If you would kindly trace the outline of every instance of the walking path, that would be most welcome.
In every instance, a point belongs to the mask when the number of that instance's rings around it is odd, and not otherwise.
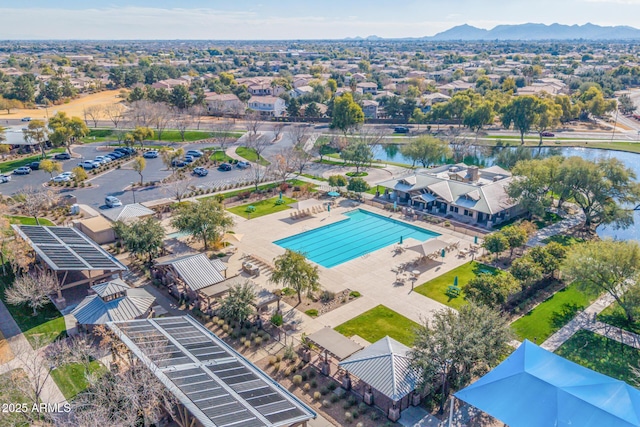
[[[585,216],[580,210],[579,213],[573,215],[569,214],[562,220],[556,223],[536,231],[528,241],[526,245],[531,247],[544,245],[544,240],[552,236],[563,234],[572,229],[581,225],[585,220]]]
[[[46,374],[47,364],[40,353],[43,350],[37,351],[33,349],[6,307],[2,301],[0,301],[0,330],[9,344],[15,356],[13,360],[4,365],[0,365],[0,373],[8,372],[13,369],[22,368],[31,378],[36,366],[42,371],[38,373],[39,379],[46,378],[42,389],[41,398],[44,403],[66,403],[66,399],[51,376]]]
[[[563,327],[541,344],[541,347],[553,352],[557,349],[580,329],[586,329],[591,330],[595,317],[615,300],[609,294],[605,294],[593,303]],[[615,339],[614,336],[607,335],[610,338]],[[597,333],[601,333],[598,329]],[[620,336],[618,332],[618,340]]]

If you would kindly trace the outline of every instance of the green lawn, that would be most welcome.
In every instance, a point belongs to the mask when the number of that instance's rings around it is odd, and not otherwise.
[[[518,338],[522,340],[526,338],[533,342],[536,338],[538,343],[542,343],[550,336],[570,321],[579,312],[591,304],[597,297],[597,295],[589,295],[579,291],[577,283],[573,283],[559,291],[519,319],[512,323],[512,327]]]
[[[36,337],[41,335],[44,339],[43,344],[49,343],[58,338],[66,336],[66,326],[63,318],[53,304],[49,304],[38,310],[37,316],[32,316],[32,309],[25,305],[15,306],[5,302],[7,308],[25,336],[32,346],[34,346]],[[10,280],[5,275],[0,278],[0,295],[4,301],[4,291]]]
[[[604,310],[598,314],[597,319],[603,322],[620,328],[634,333],[640,334],[640,321],[638,321],[631,323],[628,321],[624,311],[616,302],[614,302]]]
[[[581,330],[577,332],[558,349],[555,353],[576,363],[611,377],[619,379],[633,385],[636,377],[630,368],[640,366],[640,350],[634,348],[626,345],[623,345],[616,341],[590,331],[585,330]]]
[[[279,200],[279,196],[268,199],[226,209],[227,210],[244,218],[255,218],[289,209],[288,204],[297,202],[296,200],[288,197],[281,197],[285,204],[275,204]],[[256,210],[250,213],[246,211],[249,206],[253,206]]]
[[[221,193],[225,198],[230,198],[242,193],[251,192],[255,190],[254,185],[253,187],[235,190],[227,192]],[[258,186],[258,190],[266,190],[276,188],[280,186],[280,183],[271,183],[267,184],[263,184]],[[296,186],[306,185],[310,185],[315,189],[315,185],[296,179],[286,181],[291,185]],[[204,200],[209,199],[215,197],[216,196],[212,195],[207,196],[198,198],[198,200]]]
[[[463,305],[467,303],[464,297],[464,292],[461,291],[459,296],[455,298],[450,298],[446,293],[448,287],[454,284],[454,280],[457,275],[458,279],[458,285],[460,288],[477,275],[484,272],[496,274],[498,271],[497,269],[474,261],[471,261],[456,268],[415,288],[414,291],[420,294],[444,304],[455,309],[459,309]]]
[[[267,166],[271,163],[262,157],[261,156],[258,162],[258,156],[254,149],[240,146],[242,147],[237,147],[235,151],[237,155],[251,162],[258,163],[263,166]]]
[[[414,330],[420,325],[382,305],[380,305],[336,327],[336,331],[348,337],[357,335],[372,343],[379,340],[387,335],[408,346],[412,345],[414,340],[415,334]]]
[[[32,225],[37,225],[35,218],[31,217],[21,216],[7,216],[11,224]],[[52,226],[55,224],[49,220],[45,218],[38,218],[40,225],[45,226]]]
[[[83,143],[100,142],[112,141],[117,140],[114,129],[90,129],[89,135],[81,139]],[[206,139],[215,136],[216,132],[192,130],[185,131],[184,142],[190,142]],[[178,130],[166,130],[162,132],[162,137],[161,141],[170,142],[183,142],[182,136]],[[228,133],[234,137],[241,137],[244,132],[238,131]],[[154,136],[153,140],[158,141],[158,134],[154,129]]]
[[[86,378],[84,365],[79,363],[71,363],[57,368],[52,371],[51,375],[54,380],[67,400],[71,400],[73,398],[79,393],[85,390],[88,386]],[[95,360],[90,362],[89,367],[89,373],[106,373],[106,368],[98,361]]]
[[[542,241],[546,244],[551,242],[555,242],[560,244],[563,246],[571,246],[575,244],[584,242],[585,240],[581,238],[577,238],[572,236],[562,235],[555,235],[547,238]]]
[[[218,150],[213,152],[215,153],[210,155],[210,160],[220,162],[231,162],[233,159],[227,155],[224,151]]]

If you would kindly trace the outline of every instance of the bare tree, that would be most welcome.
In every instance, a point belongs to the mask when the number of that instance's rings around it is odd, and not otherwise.
[[[294,166],[294,149],[291,147],[281,149],[275,157],[272,170],[273,174],[282,182],[286,182],[293,174],[296,170]]]
[[[166,166],[168,170],[172,170],[172,175],[175,174],[178,167],[174,161],[180,158],[184,155],[184,149],[180,148],[176,150],[166,149],[161,150],[160,154],[163,164]]]
[[[255,138],[247,138],[245,141],[245,146],[250,149],[251,149],[256,153],[258,163],[262,157],[261,156],[265,149],[271,144],[269,140],[263,135],[255,135]]]
[[[167,128],[173,117],[172,111],[166,104],[162,103],[153,103],[151,109],[151,123],[154,127],[158,136],[158,140],[162,140],[162,135],[165,129]]]
[[[460,134],[457,130],[452,130],[451,134],[446,137],[446,139],[449,143],[450,146],[453,153],[454,161],[460,162],[467,156],[471,154],[473,147],[474,140],[472,139]]]
[[[194,105],[189,108],[188,112],[192,119],[192,121],[196,123],[197,129],[198,130],[200,130],[201,123],[202,121],[202,117],[207,114],[207,109],[202,105]]]
[[[24,212],[36,220],[37,225],[40,225],[39,218],[41,211],[45,210],[53,204],[57,198],[57,194],[52,191],[43,187],[25,186],[21,192],[15,197],[20,201],[20,206]]]
[[[27,271],[31,265],[35,262],[35,257],[34,252],[30,246],[22,239],[16,236],[14,239],[5,239],[3,250],[4,255],[9,262],[10,265],[15,276],[16,275],[21,274]]]
[[[34,272],[24,274],[15,278],[13,283],[5,292],[6,301],[10,304],[15,305],[25,304],[32,308],[34,317],[37,315],[37,310],[46,305],[49,301],[48,296],[52,293],[57,290],[57,280],[53,275],[36,269]]]
[[[303,125],[297,125],[288,127],[288,132],[290,136],[293,141],[295,146],[303,146],[309,136],[310,132],[310,127]]]
[[[179,110],[175,109],[173,111],[173,123],[176,128],[179,132],[183,143],[185,140],[185,134],[187,130],[192,124],[192,116],[185,114]]]
[[[313,156],[312,154],[306,151],[300,146],[295,146],[292,151],[292,164],[293,168],[297,171],[298,175],[302,175],[306,167],[312,162]]]
[[[234,134],[232,132],[234,125],[231,121],[223,120],[216,124],[213,129],[215,133],[216,140],[219,144],[222,151],[226,151],[226,146],[229,142],[235,138]]]
[[[131,103],[130,108],[127,113],[127,118],[131,123],[133,127],[148,127],[152,124],[154,115],[153,116],[154,103],[150,101],[146,100],[139,100]]]
[[[116,104],[108,104],[103,107],[104,112],[109,119],[113,124],[117,130],[119,123],[123,120],[125,113],[125,108],[122,104],[118,103]]]
[[[247,130],[247,134],[246,138],[250,140],[254,140],[258,138],[258,133],[261,127],[262,122],[261,121],[261,115],[257,112],[251,112],[246,115],[245,120],[245,129]]]
[[[165,191],[179,203],[180,203],[186,194],[194,189],[192,177],[186,179],[177,179],[172,181],[165,187]]]
[[[270,165],[269,167],[263,166],[257,163],[252,167],[250,169],[250,174],[252,182],[254,185],[257,192],[258,187],[261,182],[265,181],[268,177],[272,176],[272,171]]]
[[[100,105],[89,105],[91,106],[84,107],[83,110],[84,119],[87,125],[89,124],[87,119],[91,119],[94,125],[94,128],[97,128],[97,124],[101,117],[104,110],[104,107]]]
[[[279,139],[282,132],[285,126],[285,124],[283,123],[277,123],[273,125],[273,131],[274,135],[273,142],[277,141]]]

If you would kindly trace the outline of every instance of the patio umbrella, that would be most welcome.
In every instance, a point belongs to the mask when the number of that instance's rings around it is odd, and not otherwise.
[[[445,249],[442,249],[441,253],[441,257],[444,258],[446,254],[446,253]]]
[[[281,190],[279,193],[279,200],[282,200],[282,195],[283,195]]]
[[[474,244],[478,244],[478,236],[474,236]]]
[[[454,281],[453,285],[454,287],[458,287],[458,276],[456,276],[454,277]]]
[[[340,196],[339,192],[331,191],[326,194],[331,197],[336,197]]]
[[[403,237],[401,234],[400,239],[399,245],[400,244],[404,243],[403,242]]]
[[[223,238],[223,240],[230,241],[235,241],[240,242],[242,239],[244,235],[243,234],[229,233],[224,233]]]

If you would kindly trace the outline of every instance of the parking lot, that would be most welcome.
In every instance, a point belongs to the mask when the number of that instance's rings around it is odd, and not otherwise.
[[[104,208],[104,198],[109,195],[119,197],[124,204],[133,203],[134,193],[128,189],[132,183],[141,181],[137,172],[132,169],[130,164],[124,163],[120,169],[112,169],[97,176],[89,175],[89,181],[93,186],[84,188],[61,188],[60,192],[64,194],[72,194],[76,196],[79,203],[88,205],[95,208]],[[204,177],[193,176],[189,178],[190,184],[198,188],[211,188],[250,180],[250,171],[236,168],[230,171],[224,172],[209,167],[209,174]],[[49,174],[41,170],[35,170],[27,175],[12,175],[10,182],[0,184],[0,192],[7,197],[19,192],[26,186],[41,186],[50,180]],[[80,156],[61,162],[64,171],[70,171],[85,159],[89,160],[112,151],[105,143],[95,143],[73,148],[74,156]],[[152,159],[146,159],[146,167],[143,173],[144,182],[160,181],[171,175],[171,171],[166,168],[160,157]],[[149,201],[172,196],[170,187],[161,185],[142,188],[135,190],[135,202]],[[186,151],[190,149],[202,149],[214,144],[186,144],[181,146]]]

